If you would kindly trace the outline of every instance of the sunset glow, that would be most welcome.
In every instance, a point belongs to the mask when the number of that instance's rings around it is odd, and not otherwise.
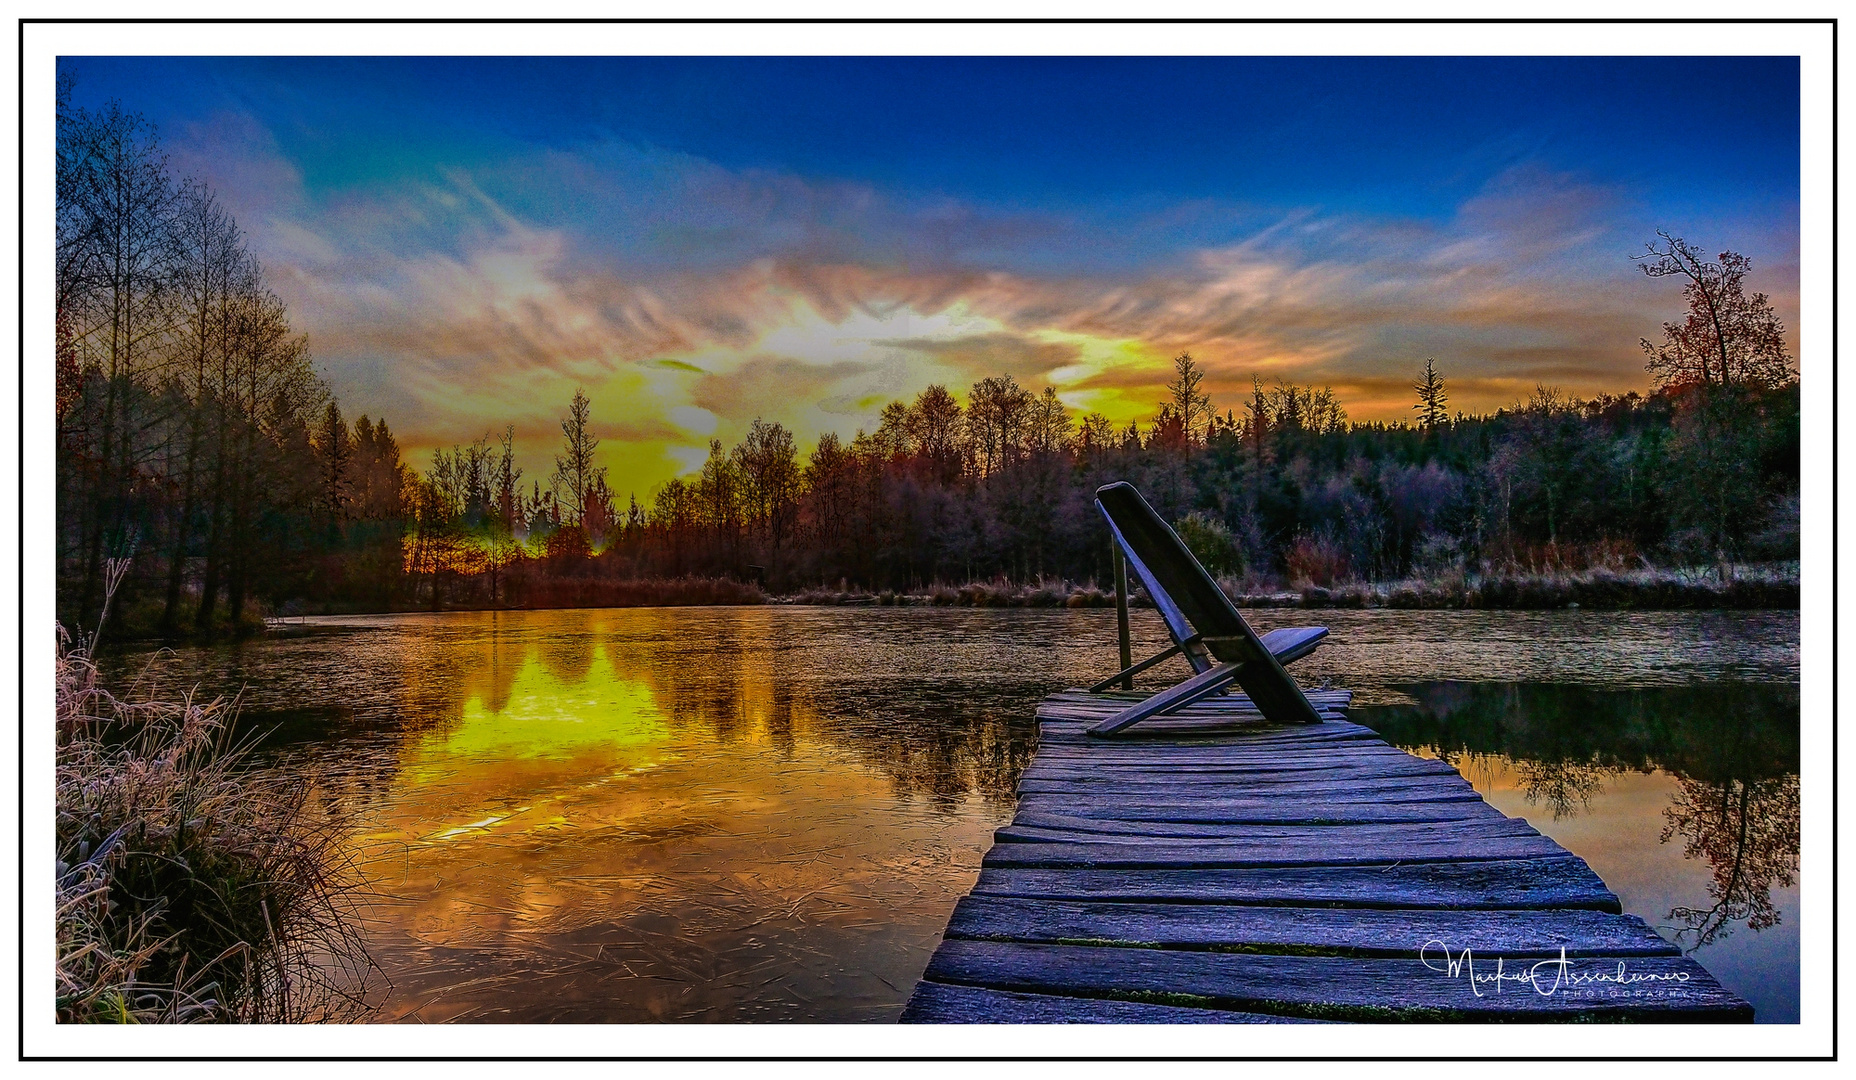
[[[176,172],[209,181],[235,215],[347,414],[386,416],[418,468],[431,450],[515,427],[522,465],[546,483],[566,402],[584,386],[619,499],[699,467],[712,437],[732,444],[757,417],[786,423],[806,451],[821,433],[870,430],[882,405],[939,382],[956,391],[1001,372],[1120,425],[1152,418],[1174,355],[1188,350],[1204,364],[1215,408],[1240,410],[1252,379],[1332,386],[1353,420],[1408,420],[1415,373],[1433,356],[1457,410],[1491,412],[1547,383],[1581,396],[1648,389],[1639,342],[1681,311],[1679,289],[1636,273],[1629,257],[1659,228],[1748,254],[1785,325],[1797,326],[1798,66],[1790,58],[1709,60],[1715,108],[1701,116],[1683,98],[1673,58],[1459,59],[425,59],[63,58],[80,104],[116,99],[157,123]],[[1685,167],[1652,146],[1681,146]]]

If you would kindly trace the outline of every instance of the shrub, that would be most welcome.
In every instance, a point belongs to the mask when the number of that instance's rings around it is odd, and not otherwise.
[[[1215,578],[1226,576],[1242,576],[1245,571],[1242,551],[1229,529],[1221,522],[1202,512],[1195,512],[1176,522],[1174,527],[1181,540],[1210,574]]]
[[[1304,534],[1298,537],[1285,556],[1285,567],[1289,580],[1296,584],[1329,587],[1350,577],[1350,566],[1346,551],[1339,543],[1327,538],[1318,538]]]

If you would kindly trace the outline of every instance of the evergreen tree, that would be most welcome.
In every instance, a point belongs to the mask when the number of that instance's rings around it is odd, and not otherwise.
[[[1420,426],[1428,431],[1447,421],[1448,415],[1446,405],[1448,399],[1443,378],[1434,368],[1434,358],[1427,358],[1420,382],[1414,386],[1418,396],[1418,402],[1411,407],[1419,413]]]

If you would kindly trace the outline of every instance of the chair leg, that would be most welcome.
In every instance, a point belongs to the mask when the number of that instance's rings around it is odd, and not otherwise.
[[[1106,736],[1151,717],[1179,709],[1217,693],[1235,681],[1239,665],[1235,663],[1223,663],[1215,666],[1121,711],[1087,730],[1086,734],[1094,736]]]

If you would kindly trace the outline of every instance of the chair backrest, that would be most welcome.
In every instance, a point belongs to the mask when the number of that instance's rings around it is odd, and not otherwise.
[[[1179,537],[1130,484],[1121,481],[1098,488],[1095,501],[1136,574],[1144,584],[1177,643],[1196,634],[1225,640],[1205,642],[1205,649],[1219,661],[1242,664],[1237,680],[1265,716],[1275,720],[1313,721],[1319,718],[1305,696]],[[1196,670],[1208,667],[1201,656],[1192,656]]]

